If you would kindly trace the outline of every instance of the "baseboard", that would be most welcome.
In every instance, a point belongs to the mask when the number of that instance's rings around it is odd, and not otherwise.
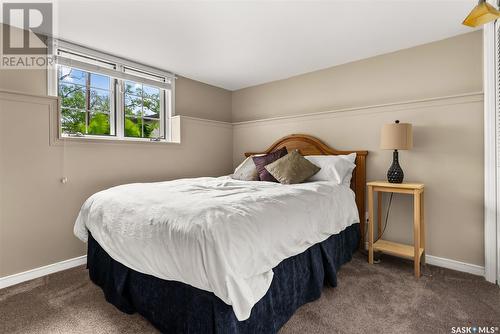
[[[485,276],[485,267],[483,266],[476,265],[445,258],[429,255],[425,255],[426,263],[432,265],[440,267],[458,271],[467,273],[479,276]],[[368,251],[368,242],[365,242],[365,250]]]
[[[0,289],[2,289],[14,285],[37,278],[68,269],[85,264],[86,264],[87,260],[87,255],[82,256],[66,260],[34,269],[4,277],[0,277]]]
[[[78,266],[85,264],[87,260],[87,255],[77,257],[27,271],[0,278],[0,289],[15,285],[27,281],[41,277]],[[485,267],[476,265],[430,255],[426,255],[426,263],[437,266],[458,271],[469,273],[474,275],[483,276],[485,275]]]
[[[469,273],[474,275],[483,276],[485,275],[485,268],[482,266],[471,264],[449,259],[445,258],[438,257],[430,255],[426,255],[426,263],[437,266],[458,271]]]

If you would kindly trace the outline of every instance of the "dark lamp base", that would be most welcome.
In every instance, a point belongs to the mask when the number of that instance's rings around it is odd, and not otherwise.
[[[387,179],[389,183],[402,183],[404,178],[404,174],[402,169],[399,164],[398,159],[398,152],[396,149],[393,154],[393,161],[387,173]]]

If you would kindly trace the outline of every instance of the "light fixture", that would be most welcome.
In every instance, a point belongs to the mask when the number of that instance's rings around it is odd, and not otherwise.
[[[484,0],[480,0],[477,6],[473,8],[469,15],[465,19],[463,22],[464,25],[471,27],[478,27],[496,19],[500,17],[500,12],[494,7],[488,3]]]
[[[408,123],[401,123],[397,119],[393,124],[385,124],[382,129],[381,134],[380,148],[394,150],[393,155],[393,161],[387,173],[387,178],[389,183],[402,183],[404,178],[404,174],[402,169],[399,164],[398,155],[398,150],[410,150],[413,145],[412,125]]]

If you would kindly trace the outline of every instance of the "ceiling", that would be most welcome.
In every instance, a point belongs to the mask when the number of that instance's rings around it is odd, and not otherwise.
[[[143,0],[139,1],[111,0],[103,1],[59,0],[56,7],[56,35],[64,39],[173,72],[203,82],[231,90],[238,89],[284,78],[442,39],[471,31],[460,24],[477,0],[411,0],[280,1],[163,1]]]

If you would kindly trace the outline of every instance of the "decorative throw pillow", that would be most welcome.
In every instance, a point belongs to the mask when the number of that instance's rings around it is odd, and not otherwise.
[[[294,184],[303,182],[318,172],[321,168],[308,161],[296,150],[294,150],[283,157],[265,166],[265,169],[282,184]]]
[[[260,181],[278,182],[265,168],[265,166],[275,161],[284,156],[288,153],[286,147],[283,148],[262,156],[253,156],[253,160],[255,164],[259,177]]]
[[[245,159],[235,170],[232,176],[230,176],[234,179],[245,181],[259,181],[259,178],[257,170],[252,158],[254,156],[250,156]]]

